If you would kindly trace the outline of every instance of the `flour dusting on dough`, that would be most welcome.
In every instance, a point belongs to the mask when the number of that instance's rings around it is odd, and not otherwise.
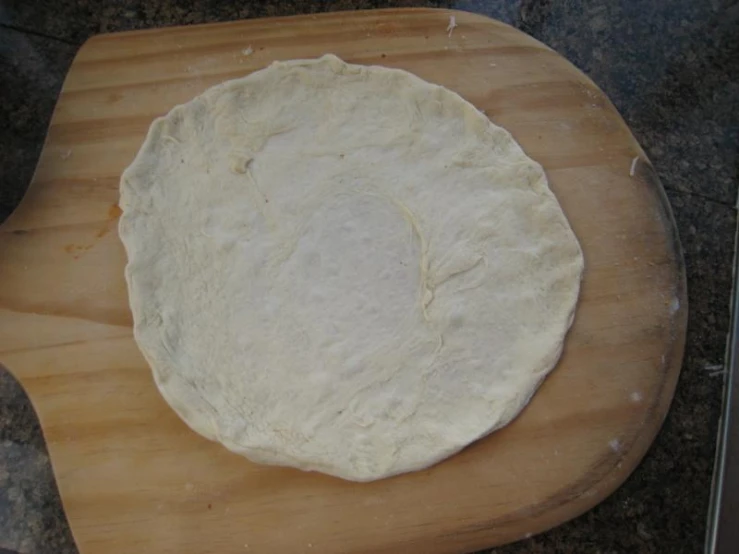
[[[277,62],[246,77],[218,85],[154,122],[133,164],[122,174],[120,232],[128,257],[126,272],[136,342],[151,366],[156,384],[167,402],[193,430],[254,461],[319,471],[362,482],[431,466],[514,419],[557,362],[574,315],[583,267],[582,251],[539,165],[526,156],[513,137],[456,94],[401,70],[348,64],[329,54],[319,59]]]

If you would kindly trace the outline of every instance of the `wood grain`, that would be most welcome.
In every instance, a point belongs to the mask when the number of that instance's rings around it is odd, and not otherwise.
[[[65,81],[33,182],[25,199],[0,231],[0,360],[12,370],[28,392],[40,418],[65,507],[81,553],[308,552],[462,552],[511,541],[550,528],[589,509],[620,485],[646,452],[668,409],[681,365],[687,310],[682,256],[670,209],[649,162],[611,103],[593,83],[554,51],[508,26],[480,16],[435,10],[395,10],[258,20],[97,36],[82,46]],[[321,475],[255,465],[190,431],[159,396],[145,362],[133,341],[123,273],[125,257],[116,232],[119,173],[132,161],[152,119],[217,83],[262,68],[275,59],[315,57],[331,51],[350,62],[399,67],[454,90],[510,130],[529,155],[541,163],[584,249],[587,264],[579,308],[561,362],[517,421],[431,469],[369,484],[356,484]],[[449,37],[445,30],[451,13],[459,25]],[[631,177],[632,158],[640,158]]]

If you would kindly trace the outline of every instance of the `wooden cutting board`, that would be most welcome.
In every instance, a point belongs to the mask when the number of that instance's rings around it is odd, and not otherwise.
[[[467,13],[430,10],[393,10],[258,20],[97,36],[83,45],[67,76],[32,185],[21,206],[2,227],[0,239],[0,360],[12,370],[29,394],[41,420],[65,508],[81,554],[151,553],[462,552],[515,540],[548,529],[589,509],[617,488],[645,454],[668,409],[681,365],[687,312],[683,263],[672,215],[652,166],[610,102],[588,78],[546,46],[502,23]],[[317,57],[330,51],[351,62],[402,68],[458,92],[514,135],[529,155],[544,165],[553,188],[583,246],[587,266],[578,310],[561,362],[517,421],[431,469],[369,484],[358,484],[296,470],[255,465],[190,431],[160,397],[146,364],[133,341],[123,271],[126,257],[116,231],[119,174],[132,160],[153,118],[221,81],[245,75],[278,59]],[[452,14],[458,26],[450,37],[446,29]]]

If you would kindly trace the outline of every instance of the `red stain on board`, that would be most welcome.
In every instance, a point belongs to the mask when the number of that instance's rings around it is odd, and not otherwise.
[[[116,204],[114,204],[109,207],[108,212],[108,221],[104,227],[97,232],[96,237],[101,238],[105,235],[111,230],[113,226],[111,222],[118,219],[122,213],[121,208]]]
[[[122,213],[123,213],[121,209],[117,204],[112,204],[114,205],[111,205],[108,211],[108,215],[109,219],[115,219],[119,218]]]
[[[84,245],[68,244],[64,246],[64,251],[69,254],[75,259],[79,259],[80,256],[85,252],[91,249],[93,245]]]
[[[106,235],[113,227],[115,222],[121,215],[123,213],[121,209],[117,204],[113,204],[108,209],[107,215],[108,219],[103,227],[95,233],[95,237],[98,239]],[[89,250],[93,247],[94,243],[86,245],[68,244],[63,247],[63,248],[66,253],[72,255],[73,259],[78,259],[85,252]]]

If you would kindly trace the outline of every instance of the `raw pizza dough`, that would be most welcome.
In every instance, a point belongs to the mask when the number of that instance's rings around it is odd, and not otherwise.
[[[122,176],[120,234],[130,258],[126,270],[136,341],[149,362],[162,395],[188,425],[201,434],[254,461],[320,471],[352,480],[367,481],[430,466],[515,418],[558,359],[576,304],[583,265],[581,250],[540,166],[526,156],[510,135],[454,93],[400,70],[350,65],[329,54],[319,59],[278,62],[247,77],[221,84],[156,120],[135,160]]]

